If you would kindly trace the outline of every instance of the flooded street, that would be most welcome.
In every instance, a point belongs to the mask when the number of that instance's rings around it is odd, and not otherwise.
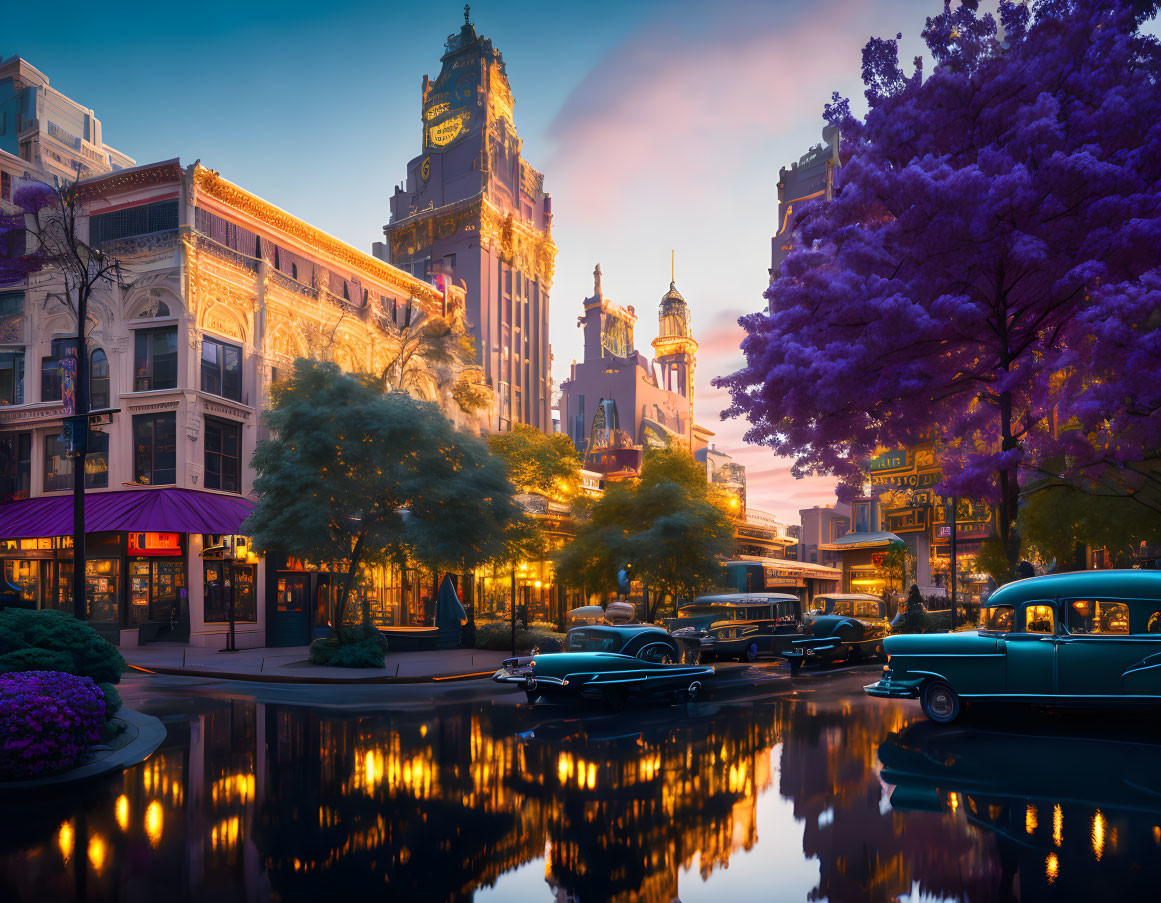
[[[90,900],[303,901],[338,899],[525,901],[930,900],[1021,900],[1093,898],[1115,887],[1121,900],[1151,898],[1161,878],[1161,758],[1153,713],[1116,719],[1025,715],[1008,724],[974,720],[942,730],[923,721],[915,704],[867,700],[860,691],[871,671],[815,679],[791,697],[609,714],[530,708],[507,701],[431,702],[408,711],[369,711],[371,690],[328,689],[337,705],[296,706],[234,683],[229,693],[168,686],[158,694],[146,679],[125,685],[126,702],[167,722],[169,738],[145,763],[81,793],[0,806],[0,898],[12,901]]]

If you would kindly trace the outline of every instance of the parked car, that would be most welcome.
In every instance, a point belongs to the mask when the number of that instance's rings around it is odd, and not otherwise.
[[[1161,573],[1143,570],[1103,570],[1049,575],[1012,582],[993,592],[981,609],[981,629],[972,632],[891,636],[884,642],[889,661],[881,680],[865,688],[869,695],[886,698],[918,698],[925,716],[940,724],[956,720],[963,700],[997,700],[1060,705],[1111,705],[1161,702]]]
[[[677,618],[666,620],[673,636],[683,647],[683,661],[697,662],[703,659],[736,658],[753,662],[761,653],[775,653],[789,646],[791,636],[799,634],[802,628],[801,600],[795,595],[776,593],[728,594],[699,597],[690,604],[679,608]]]
[[[883,654],[883,643],[890,631],[883,601],[878,597],[862,594],[829,594],[815,597],[816,607],[804,626],[804,637],[792,641],[790,649],[781,654],[789,661],[793,672],[805,664],[848,660],[856,663]]]
[[[593,625],[571,629],[565,637],[565,652],[507,659],[492,677],[497,682],[517,685],[524,689],[529,701],[596,700],[620,709],[633,697],[673,700],[694,699],[702,687],[701,681],[713,676],[713,667],[679,664],[680,651],[676,642],[662,628],[651,625]]]

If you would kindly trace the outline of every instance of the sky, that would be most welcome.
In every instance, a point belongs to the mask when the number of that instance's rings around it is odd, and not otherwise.
[[[789,461],[743,441],[745,420],[720,420],[729,398],[709,381],[741,366],[739,315],[763,308],[776,221],[778,172],[820,141],[822,107],[836,89],[861,107],[860,50],[869,37],[903,35],[902,60],[918,54],[923,19],[942,10],[942,0],[690,0],[558,3],[484,0],[472,4],[472,21],[503,53],[515,100],[515,118],[526,161],[543,173],[553,200],[553,237],[559,249],[550,312],[555,379],[564,379],[583,346],[577,319],[599,261],[606,296],[638,310],[636,345],[645,352],[656,333],[656,306],[669,286],[671,249],[676,255],[676,285],[689,303],[698,352],[694,419],[715,433],[714,444],[747,466],[749,505],[796,524],[800,508],[834,503],[833,479],[791,477]],[[464,22],[461,2],[237,2],[80,4],[69,0],[53,4],[51,23],[39,4],[18,4],[6,12],[0,57],[18,54],[46,73],[52,86],[96,112],[106,142],[142,163],[178,157],[186,164],[199,159],[224,177],[368,252],[389,218],[388,198],[421,148],[420,89],[423,75],[437,76],[443,41]]]

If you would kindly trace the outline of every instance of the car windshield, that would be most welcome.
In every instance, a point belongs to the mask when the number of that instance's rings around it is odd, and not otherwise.
[[[623,644],[620,637],[602,632],[574,631],[567,636],[567,645],[568,651],[618,651]]]
[[[877,618],[879,614],[879,607],[878,603],[870,601],[861,601],[855,603],[855,617]]]
[[[999,632],[1011,632],[1014,620],[1014,607],[1005,605],[999,605],[991,607],[987,607],[981,610],[981,628],[988,631]]]

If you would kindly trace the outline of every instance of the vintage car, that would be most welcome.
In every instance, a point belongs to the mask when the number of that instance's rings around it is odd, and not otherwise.
[[[962,700],[999,700],[1055,705],[1161,703],[1161,572],[1144,570],[1101,570],[1050,575],[1011,582],[993,593],[981,608],[981,629],[969,632],[890,636],[884,643],[889,660],[881,680],[865,688],[869,695],[887,698],[919,698],[924,714],[934,722],[949,723],[959,715]]]
[[[679,609],[677,618],[666,620],[673,637],[682,645],[683,661],[696,662],[705,659],[735,658],[752,662],[762,653],[775,653],[789,646],[790,637],[801,632],[801,600],[795,595],[778,593],[750,593],[704,596]]]
[[[789,650],[781,653],[789,662],[793,672],[805,664],[839,661],[859,662],[882,654],[884,638],[890,633],[890,625],[885,616],[885,605],[879,597],[863,594],[828,594],[815,597],[812,613],[806,620],[803,638],[793,640]]]
[[[596,700],[620,709],[633,697],[675,700],[694,699],[702,687],[701,681],[713,676],[713,667],[678,664],[680,651],[675,641],[662,628],[651,625],[594,625],[575,628],[566,633],[564,652],[508,659],[492,677],[497,682],[517,685],[525,690],[529,701]]]

